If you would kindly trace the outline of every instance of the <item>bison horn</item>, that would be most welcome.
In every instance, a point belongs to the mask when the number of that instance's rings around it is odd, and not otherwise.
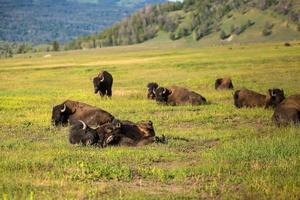
[[[104,80],[104,75],[100,81],[101,82],[105,81]]]
[[[153,92],[156,96],[156,92],[154,91],[156,91],[154,87],[153,90]]]
[[[272,97],[276,96],[274,92],[274,90],[271,91],[271,96],[274,96]]]
[[[108,144],[113,141],[114,137],[115,136],[111,135],[106,139],[106,143]]]
[[[64,104],[64,108],[60,110],[62,111],[60,112],[65,112],[66,110],[66,104]]]
[[[117,123],[116,126],[116,128],[121,128],[121,123]]]
[[[81,129],[86,130],[87,126],[88,125],[84,124],[86,123],[81,120],[77,120],[82,123],[83,127],[83,128]]]
[[[166,94],[166,91],[168,90],[164,89],[163,92],[163,94]]]

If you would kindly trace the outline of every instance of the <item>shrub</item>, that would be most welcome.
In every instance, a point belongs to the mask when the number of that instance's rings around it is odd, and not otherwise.
[[[225,39],[229,37],[231,35],[229,34],[230,35],[226,34],[226,33],[223,29],[220,33],[220,39],[224,40]]]
[[[264,26],[264,28],[262,32],[262,35],[265,36],[271,35],[272,33],[273,24],[272,24],[267,21]]]

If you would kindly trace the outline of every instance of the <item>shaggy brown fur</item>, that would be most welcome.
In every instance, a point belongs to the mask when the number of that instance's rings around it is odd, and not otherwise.
[[[300,94],[296,94],[289,97],[280,103],[276,108],[272,117],[273,122],[277,124],[278,126],[282,125],[285,126],[292,123],[297,124],[299,124],[300,122]]]
[[[94,89],[95,94],[99,91],[100,96],[103,97],[104,95],[108,95],[106,96],[110,97],[112,96],[112,92],[113,78],[111,74],[109,72],[105,71],[101,71],[98,75],[98,76],[93,79]]]
[[[156,96],[156,101],[160,103],[165,103],[171,105],[181,105],[186,104],[199,105],[204,104],[206,103],[206,99],[204,97],[197,93],[193,91],[191,91],[183,87],[181,87],[173,85],[172,87],[166,88],[161,87],[157,88],[155,92]]]
[[[54,107],[53,106],[52,117],[52,121],[53,125],[57,126],[61,124],[62,125],[67,125],[68,123],[73,124],[80,120],[84,121],[88,126],[93,126],[93,127],[104,124],[108,122],[112,122],[114,118],[114,116],[109,113],[108,112],[93,106],[83,103],[70,100],[68,100],[58,105]]]
[[[125,146],[139,146],[151,144],[156,141],[155,140],[155,133],[153,125],[154,124],[150,121],[141,121],[136,123],[129,121],[122,121],[121,124],[121,136],[118,145]]]
[[[276,107],[284,98],[284,94],[283,90],[277,89],[269,89],[267,95],[263,95],[251,90],[245,89],[237,90],[234,94],[234,102],[235,106],[239,108],[244,107],[266,107],[264,108],[272,107]]]
[[[216,91],[218,89],[233,89],[233,84],[231,79],[229,78],[220,78],[216,80],[215,83],[215,87]]]

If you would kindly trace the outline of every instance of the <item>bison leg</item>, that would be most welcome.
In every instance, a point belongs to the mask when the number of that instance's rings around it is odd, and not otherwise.
[[[99,91],[99,94],[101,97],[105,97],[103,96],[106,94],[101,91]]]
[[[110,88],[108,89],[107,89],[106,93],[108,97],[111,97],[112,95],[112,89]]]

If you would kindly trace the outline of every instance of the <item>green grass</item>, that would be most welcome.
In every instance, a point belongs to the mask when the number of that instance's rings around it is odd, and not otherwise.
[[[287,96],[299,92],[300,78],[300,42],[294,42],[291,47],[284,47],[283,43],[271,43],[202,48],[173,48],[173,44],[167,44],[162,48],[158,48],[154,45],[148,45],[55,53],[50,58],[44,58],[44,54],[27,54],[11,59],[1,60],[0,68],[0,196],[4,199],[169,199],[197,199],[201,198],[242,199],[300,199],[300,127],[277,128],[271,121],[272,110],[257,109],[237,109],[233,106],[232,91],[214,91],[214,80],[219,77],[228,76],[232,77],[235,88],[246,87],[264,93],[270,88],[277,87],[283,88]],[[170,139],[167,145],[152,145],[138,148],[116,147],[101,149],[91,147],[73,146],[68,143],[68,128],[54,129],[50,124],[52,106],[60,103],[67,99],[77,100],[105,109],[120,119],[153,121],[157,135],[164,134],[168,136],[189,139],[189,141]],[[155,81],[164,86],[175,84],[188,87],[208,98],[211,104],[197,107],[187,106],[172,107],[159,105],[146,99],[146,84],[151,81]],[[102,99],[93,93],[92,79],[102,68],[109,71],[114,75],[113,99]]]
[[[274,42],[279,42],[299,40],[300,38],[300,33],[297,29],[297,25],[291,21],[289,19],[287,16],[275,14],[269,10],[263,11],[252,8],[247,10],[239,10],[233,11],[228,15],[224,16],[220,22],[220,30],[226,31],[224,32],[230,35],[231,31],[231,26],[241,26],[246,24],[248,20],[250,20],[255,23],[239,35],[233,33],[230,40],[220,40],[220,31],[212,30],[212,33],[202,38],[198,41],[194,41],[191,35],[174,41],[170,40],[169,35],[170,34],[160,31],[154,39],[147,41],[141,45],[161,47],[167,44],[175,48],[182,47],[201,47],[226,45],[243,44]],[[268,36],[263,36],[262,33],[266,22],[273,25],[272,34]],[[181,15],[184,19],[183,23],[189,23],[189,19],[188,14],[184,14],[181,12],[174,12],[169,15],[176,14],[174,13]]]

